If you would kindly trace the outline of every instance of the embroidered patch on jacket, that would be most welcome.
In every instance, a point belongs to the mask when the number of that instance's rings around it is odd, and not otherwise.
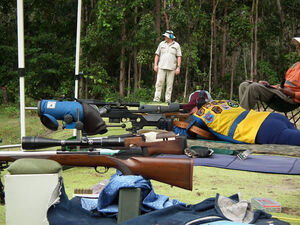
[[[207,112],[203,117],[207,123],[209,123],[213,122],[213,121],[215,117],[211,112]]]
[[[214,106],[212,109],[212,110],[215,114],[219,114],[223,111],[221,107],[217,106]]]
[[[208,109],[212,107],[212,104],[210,103],[206,103],[203,107],[204,107]]]
[[[231,107],[236,108],[240,106],[236,103],[232,101],[228,101],[227,104]]]
[[[205,109],[201,108],[197,111],[196,115],[197,114],[199,116],[200,116],[204,115]]]
[[[230,107],[225,103],[224,103],[220,105],[221,108],[225,110],[229,110],[232,108]]]

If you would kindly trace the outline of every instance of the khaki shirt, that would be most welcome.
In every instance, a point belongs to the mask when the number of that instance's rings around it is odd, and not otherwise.
[[[155,53],[157,55],[160,57],[159,60],[158,66],[160,69],[175,70],[177,65],[177,57],[181,57],[182,55],[180,45],[175,41],[174,41],[170,44],[169,45],[166,41],[162,41],[159,45]]]

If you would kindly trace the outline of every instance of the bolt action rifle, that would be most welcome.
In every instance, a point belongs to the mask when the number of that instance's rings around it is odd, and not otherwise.
[[[177,103],[172,103],[167,106],[157,105],[140,105],[140,103],[136,102],[123,103],[119,102],[105,102],[97,100],[84,100],[82,99],[78,101],[83,102],[100,107],[101,117],[108,118],[110,123],[120,123],[128,121],[131,122],[132,127],[125,130],[135,133],[139,130],[146,126],[153,126],[163,130],[172,131],[173,129],[173,120],[184,120],[190,115],[184,112],[181,104]],[[127,107],[137,107],[139,108],[134,110]]]
[[[128,150],[134,149],[133,154],[144,156],[148,156],[160,154],[184,154],[184,150],[187,146],[186,136],[176,136],[172,131],[170,136],[168,131],[167,133],[156,134],[156,141],[150,142],[145,142],[145,136],[139,136],[125,137],[119,136],[103,137],[99,137],[91,138],[83,137],[79,140],[62,140],[31,136],[26,136],[22,138],[22,149],[29,150],[47,148],[58,146],[61,146],[63,152],[67,149],[73,149],[79,146],[82,148],[88,149],[88,151],[92,151],[96,148],[102,148],[119,149],[126,153],[127,151],[130,157],[130,151]]]
[[[193,160],[189,158],[187,159],[162,158],[142,157],[131,157],[127,159],[120,159],[116,157],[100,155],[98,151],[88,152],[78,152],[56,151],[36,151],[32,152],[16,151],[1,151],[0,154],[1,169],[5,168],[3,165],[8,162],[12,162],[18,159],[25,158],[34,158],[54,160],[64,166],[81,167],[94,167],[95,169],[100,166],[108,169],[110,167],[118,169],[125,175],[140,175],[146,178],[156,180],[168,184],[190,190],[192,190],[193,166]]]
[[[122,137],[88,138],[84,137],[80,140],[61,140],[38,137],[33,137],[27,136],[22,138],[22,148],[27,150],[47,148],[57,146],[61,146],[63,150],[57,151],[0,151],[0,172],[9,166],[8,162],[12,162],[18,159],[25,158],[37,158],[54,160],[65,166],[71,166],[94,167],[96,171],[98,166],[106,167],[106,171],[111,167],[118,169],[125,175],[140,175],[146,178],[155,180],[185,189],[192,190],[193,160],[189,159],[159,158],[155,158],[145,157],[162,153],[169,154],[183,154],[183,151],[186,147],[186,137],[182,136],[173,136],[166,132],[156,136],[157,139],[163,139],[152,142],[145,142],[144,136]],[[99,150],[95,150],[96,147],[104,147],[124,149],[121,153],[117,152],[114,156],[106,156],[107,152]],[[0,204],[4,204],[4,188],[0,179]],[[88,151],[72,151],[77,145],[88,149]],[[133,157],[133,155],[144,156],[144,157]]]
[[[42,123],[48,128],[52,130],[58,130],[58,124],[57,120],[61,120],[65,123],[62,127],[69,129],[77,129],[85,131],[86,135],[102,134],[107,132],[107,127],[116,126],[121,127],[135,134],[141,129],[146,126],[152,126],[160,129],[169,131],[173,130],[173,121],[179,119],[184,119],[188,117],[188,113],[184,113],[181,108],[181,105],[177,103],[173,103],[167,106],[153,105],[141,105],[138,103],[104,102],[97,100],[86,100],[80,99],[75,101],[42,100],[38,102],[38,114],[40,117]],[[106,125],[102,118],[108,118],[110,123],[124,123],[120,125]],[[127,128],[125,122],[131,122],[131,128]],[[136,109],[130,109],[127,107],[139,107]]]

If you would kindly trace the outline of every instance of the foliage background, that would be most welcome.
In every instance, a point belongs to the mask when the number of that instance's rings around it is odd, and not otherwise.
[[[112,100],[121,98],[129,100],[152,101],[154,91],[155,75],[152,68],[154,53],[165,29],[172,29],[182,47],[183,62],[180,76],[176,77],[172,101],[184,101],[189,94],[197,88],[209,89],[209,73],[212,77],[211,91],[214,98],[237,98],[238,84],[245,79],[269,80],[273,83],[280,82],[285,72],[297,59],[296,52],[290,38],[300,34],[300,1],[284,0],[259,1],[255,0],[197,0],[125,0],[121,1],[105,0],[82,0],[82,11],[80,70],[82,74],[80,81],[80,97]],[[34,99],[47,98],[57,98],[63,95],[69,98],[73,97],[74,86],[77,0],[58,0],[54,1],[34,0],[24,0],[26,96]],[[0,102],[18,102],[18,73],[16,7],[16,0],[0,0],[0,88]],[[253,51],[255,43],[257,56],[256,71],[251,70]],[[253,30],[257,26],[256,38]],[[257,4],[257,12],[254,11]]]

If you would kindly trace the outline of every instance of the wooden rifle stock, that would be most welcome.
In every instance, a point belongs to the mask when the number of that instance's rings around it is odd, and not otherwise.
[[[143,151],[144,156],[149,156],[159,154],[175,154],[179,155],[180,154],[184,154],[184,150],[187,146],[187,144],[186,137],[182,136],[177,136],[172,139],[171,139],[152,142],[145,142],[142,137],[130,137],[125,139],[125,147],[128,148],[132,146],[135,146],[142,147]]]
[[[189,113],[177,112],[167,112],[165,113],[164,113],[166,117],[167,118],[171,118],[173,117],[175,121],[185,121],[190,115]]]
[[[68,153],[62,152],[60,153],[51,151],[31,152],[7,151],[0,151],[0,161],[4,161],[11,162],[21,158],[37,158],[54,160],[62,165],[84,167],[96,167],[100,166],[105,167],[112,167],[118,169],[125,175],[140,175],[146,178],[156,180],[168,184],[190,190],[192,190],[193,166],[193,160],[191,159],[158,158],[144,157],[134,157],[124,160],[118,158],[107,156],[103,156],[91,153]]]

